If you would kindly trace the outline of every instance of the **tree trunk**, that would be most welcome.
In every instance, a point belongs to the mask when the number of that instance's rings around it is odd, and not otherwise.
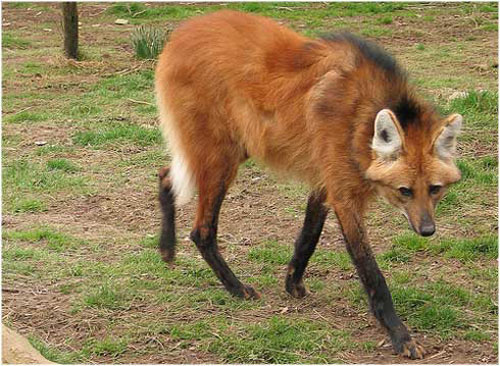
[[[77,59],[78,51],[78,21],[77,2],[63,2],[62,5],[63,17],[63,21],[64,43],[65,53],[68,58]]]

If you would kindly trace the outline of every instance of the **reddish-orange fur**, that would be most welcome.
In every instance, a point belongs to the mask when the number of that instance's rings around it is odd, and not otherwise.
[[[179,128],[181,143],[186,147],[188,168],[193,172],[199,191],[213,190],[219,183],[221,173],[213,173],[224,170],[229,183],[236,173],[237,165],[251,155],[274,168],[304,181],[315,187],[327,187],[329,203],[342,201],[354,194],[360,198],[361,210],[373,192],[373,187],[363,176],[373,160],[370,144],[373,134],[373,116],[382,108],[387,92],[400,89],[414,95],[403,80],[399,86],[389,88],[383,74],[371,62],[364,62],[354,69],[356,53],[352,45],[307,39],[266,18],[229,11],[222,11],[185,22],[174,32],[161,57],[157,69],[157,87],[159,102],[167,105]],[[425,112],[426,128],[408,129],[408,155],[420,160],[424,151],[431,151],[431,136],[441,127],[431,109]]]
[[[239,164],[249,157],[254,157],[276,170],[308,183],[314,192],[323,192],[327,204],[334,209],[340,222],[349,250],[367,290],[373,286],[370,276],[380,276],[368,244],[362,218],[370,199],[377,193],[405,211],[411,224],[417,232],[424,212],[428,217],[445,190],[431,197],[428,192],[429,186],[437,182],[444,188],[460,178],[453,161],[436,157],[434,142],[454,117],[442,120],[430,106],[417,97],[402,75],[389,76],[386,70],[371,59],[364,57],[352,43],[336,40],[311,40],[263,17],[230,11],[221,11],[185,22],[173,33],[160,58],[156,74],[157,101],[162,109],[162,128],[175,149],[183,151],[183,162],[192,176],[199,193],[198,209],[192,236],[204,256],[227,288],[231,288],[224,280],[225,263],[204,250],[216,232],[218,209],[225,192],[236,175]],[[402,98],[407,98],[418,107],[417,121],[404,125],[394,121],[402,141],[401,151],[394,161],[382,160],[372,149],[375,115]],[[378,314],[378,318],[389,329],[397,351],[416,357],[424,355],[394,319]],[[413,187],[414,196],[411,201],[397,195],[400,186]],[[248,286],[232,293],[247,297],[257,297]],[[368,290],[372,302],[380,301],[372,290]],[[295,268],[291,264],[288,275],[293,274]],[[318,205],[313,199],[311,206],[317,210]],[[379,293],[387,301],[384,288]]]

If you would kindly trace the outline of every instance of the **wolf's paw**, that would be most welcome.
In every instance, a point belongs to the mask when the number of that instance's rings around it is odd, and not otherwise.
[[[260,292],[259,292],[252,287],[248,285],[243,285],[243,295],[244,299],[248,300],[249,299],[254,299],[256,300],[261,298],[261,296]]]
[[[242,298],[246,300],[260,299],[261,298],[261,294],[252,287],[252,286],[241,284],[241,286],[235,289],[232,289],[228,288],[229,292],[234,296]]]
[[[175,248],[161,248],[160,251],[161,257],[164,262],[169,264],[173,262],[175,258]]]
[[[287,276],[286,283],[286,290],[292,297],[297,298],[302,298],[308,295],[309,295],[309,291],[306,289],[302,280],[298,283],[294,283],[291,276]]]
[[[398,345],[394,344],[397,353],[403,356],[407,357],[411,359],[423,359],[426,354],[425,348],[412,339],[406,340],[408,341],[403,342]]]

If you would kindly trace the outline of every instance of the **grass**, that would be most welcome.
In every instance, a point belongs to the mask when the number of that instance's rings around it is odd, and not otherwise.
[[[2,46],[6,48],[24,48],[24,49],[31,45],[31,42],[29,41],[16,36],[10,32],[6,31],[2,32]]]
[[[77,172],[79,169],[75,164],[70,161],[66,159],[52,159],[48,161],[47,162],[47,168],[50,170],[60,170],[64,172],[69,173]]]
[[[116,339],[109,337],[102,339],[89,338],[84,343],[82,350],[69,352],[67,351],[61,351],[48,345],[40,339],[34,336],[31,336],[27,338],[33,346],[46,358],[62,364],[70,364],[77,363],[82,360],[88,360],[92,357],[99,356],[106,356],[112,358],[110,359],[117,357],[127,349],[127,339]]]
[[[155,28],[142,26],[137,28],[132,35],[132,43],[134,47],[136,56],[139,59],[156,59],[162,50],[166,40],[166,34],[162,30]]]
[[[334,17],[341,15],[351,17],[361,15],[381,14],[395,12],[405,9],[405,5],[401,4],[344,3],[331,3],[324,6],[309,7],[306,11],[303,7],[309,5],[306,3],[300,3],[286,2],[278,3],[246,2],[248,3],[230,4],[223,6],[219,5],[199,6],[161,6],[148,8],[142,4],[131,3],[116,4],[107,9],[108,13],[118,16],[133,19],[169,19],[182,20],[200,13],[211,12],[222,9],[235,9],[252,13],[258,13],[266,16],[278,18],[283,17],[290,19],[299,19],[305,16],[312,18]]]
[[[394,243],[389,251],[382,254],[381,259],[387,262],[398,262],[403,263],[410,262],[414,254],[418,252],[430,252],[442,255],[447,258],[454,258],[466,262],[481,258],[496,259],[498,255],[498,237],[489,235],[471,239],[450,239],[452,238],[441,239],[438,243],[434,243],[424,238],[420,237],[413,234],[404,234],[395,238]]]
[[[393,20],[392,17],[388,16],[384,16],[377,19],[377,21],[378,24],[389,25],[387,24],[392,24]]]
[[[248,258],[252,261],[260,263],[275,265],[275,264],[284,265],[288,264],[291,258],[292,252],[291,248],[279,244],[275,241],[270,241],[261,246],[251,248],[248,254]]]
[[[125,294],[118,292],[114,289],[108,284],[103,284],[95,289],[89,294],[85,295],[83,299],[83,304],[88,307],[105,308],[112,310],[122,308],[126,302],[127,298]]]
[[[23,213],[28,212],[32,213],[41,212],[47,211],[47,207],[45,203],[39,199],[21,198],[16,200],[12,203],[12,207],[11,211],[15,213]]]
[[[5,164],[2,174],[4,184],[3,191],[4,195],[7,199],[4,202],[4,207],[7,211],[22,212],[36,211],[40,212],[45,211],[46,206],[41,202],[52,197],[51,195],[56,193],[73,194],[89,194],[92,190],[91,185],[84,176],[78,176],[73,173],[77,171],[76,166],[68,161],[63,159],[55,160],[50,160],[45,166],[39,162],[34,161],[21,158],[22,159],[12,160]],[[33,199],[36,194],[37,198]]]
[[[446,257],[458,259],[463,262],[470,261],[483,257],[494,259],[498,258],[498,238],[495,236],[486,236],[484,237],[469,239],[453,239],[443,240],[438,247],[432,249],[435,251],[442,252]]]
[[[79,239],[74,238],[66,234],[56,231],[49,227],[43,227],[25,231],[5,231],[3,236],[5,239],[39,244],[44,243],[46,244],[47,248],[60,252],[85,244],[85,242]]]
[[[437,208],[438,233],[429,240],[409,232],[406,222],[385,206],[375,206],[366,219],[372,246],[394,297],[397,312],[430,350],[438,352],[451,343],[460,345],[469,352],[459,357],[454,348],[445,348],[453,363],[471,363],[486,357],[488,362],[497,363],[498,278],[497,259],[497,114],[496,24],[498,7],[497,3],[417,4],[397,3],[262,3],[254,2],[219,4],[153,4],[137,3],[81,4],[82,13],[94,14],[91,22],[83,21],[81,31],[93,40],[82,45],[86,58],[74,64],[61,57],[57,32],[43,32],[59,15],[59,6],[22,3],[4,3],[3,21],[12,23],[3,33],[3,119],[2,138],[3,220],[2,267],[4,288],[20,289],[20,293],[3,292],[5,321],[14,328],[31,331],[30,340],[47,358],[60,363],[341,363],[378,362],[381,356],[395,364],[403,361],[377,345],[383,335],[370,320],[367,299],[341,239],[333,211],[329,215],[322,237],[305,273],[304,283],[312,294],[304,299],[291,299],[284,290],[285,271],[293,252],[293,243],[302,222],[309,190],[305,185],[280,180],[251,158],[245,162],[223,205],[219,230],[221,252],[239,279],[262,292],[262,300],[242,301],[229,295],[189,239],[196,199],[178,210],[178,256],[173,264],[164,264],[157,250],[160,219],[157,198],[157,169],[169,163],[158,128],[154,92],[154,61],[137,59],[129,37],[135,27],[175,28],[181,20],[220,9],[235,9],[271,17],[309,37],[345,29],[364,34],[387,48],[410,70],[410,76],[427,98],[438,104],[443,114],[460,113],[464,116],[463,132],[459,139],[457,164],[463,179],[451,188]],[[115,18],[127,18],[132,26],[114,26]],[[448,99],[456,92],[466,92],[462,98]],[[33,144],[41,139],[48,141],[44,147]]]
[[[474,126],[478,126],[496,128],[496,116],[498,113],[498,93],[495,91],[484,91],[480,92],[476,91],[468,91],[465,97],[455,99],[451,101],[449,109],[451,111],[462,114],[466,119],[466,123]]]
[[[131,142],[141,146],[148,146],[158,144],[161,142],[161,134],[157,128],[147,128],[133,124],[117,124],[113,126],[105,126],[89,131],[83,131],[75,133],[73,140],[74,143],[82,146],[88,146],[99,147],[108,143],[126,143]]]
[[[420,43],[416,45],[416,49],[420,51],[426,50],[425,49],[425,45]]]
[[[244,362],[257,363],[289,364],[303,362],[304,358],[309,359],[316,363],[332,363],[336,360],[329,359],[326,353],[347,349],[351,339],[347,333],[332,329],[327,324],[300,320],[302,319],[288,320],[276,316],[265,321],[245,326],[237,333],[223,333],[210,345],[209,350],[220,355],[225,362],[232,363],[240,363]]]
[[[487,296],[481,295],[457,285],[442,279],[428,281],[420,285],[411,285],[404,279],[393,277],[388,283],[397,312],[408,325],[418,331],[437,335],[444,340],[448,340],[459,334],[466,339],[471,337],[469,332],[474,332],[479,325],[483,329],[498,316],[498,306],[494,300]],[[355,290],[348,290],[348,295],[352,302],[361,309],[367,306],[366,299],[360,287]],[[480,318],[475,318],[472,324],[470,315],[475,313],[482,314]]]
[[[47,120],[50,118],[50,114],[46,111],[22,111],[18,113],[5,116],[4,121],[6,124],[10,123],[14,123],[31,122],[29,123],[38,122],[42,122]]]

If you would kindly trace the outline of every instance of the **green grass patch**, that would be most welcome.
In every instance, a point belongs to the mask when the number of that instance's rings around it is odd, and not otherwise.
[[[215,332],[224,330],[225,327],[221,329],[221,324],[224,324],[220,320],[216,321],[212,317],[208,320],[206,319],[186,324],[180,324],[172,326],[168,331],[173,340],[201,340],[206,338],[210,338],[214,337],[213,333]]]
[[[157,128],[147,128],[133,124],[117,124],[113,126],[101,126],[93,130],[76,133],[73,137],[73,143],[83,146],[91,146],[98,147],[110,143],[122,143],[131,142],[140,146],[149,146],[161,143],[161,134]]]
[[[74,352],[62,351],[54,347],[49,345],[37,337],[35,336],[28,336],[28,339],[32,346],[40,352],[42,356],[51,361],[61,364],[72,364],[81,362],[82,358],[79,352]]]
[[[162,260],[158,251],[150,249],[145,249],[138,253],[126,256],[122,262],[122,266],[121,270],[125,272],[132,273],[136,275],[146,274],[160,276],[169,271],[165,268],[165,264]]]
[[[498,13],[498,5],[494,3],[487,3],[489,4],[482,5],[479,7],[479,11],[483,13]]]
[[[209,345],[208,350],[222,357],[225,363],[259,363],[290,364],[306,361],[316,363],[331,363],[332,359],[328,357],[327,353],[334,353],[348,348],[350,340],[349,333],[331,329],[327,324],[303,319],[294,319],[274,316],[268,320],[241,326],[237,332],[224,332],[213,342]]]
[[[319,20],[318,25],[322,24],[324,19],[343,16],[348,17],[363,15],[386,14],[406,9],[406,5],[399,3],[331,3],[320,6],[315,4],[299,2],[271,2],[267,3],[257,2],[245,2],[243,3],[230,3],[224,6],[216,4],[212,4],[203,6],[196,6],[168,5],[152,7],[146,7],[142,4],[132,3],[122,3],[113,5],[107,9],[107,13],[129,19],[136,24],[138,19],[144,20],[149,19],[158,19],[179,20],[188,18],[196,15],[213,12],[222,9],[229,9],[258,14],[275,18],[293,20],[300,20],[306,17],[309,20]]]
[[[71,147],[58,145],[45,145],[37,148],[35,154],[38,156],[56,156],[60,154],[73,152],[75,148]]]
[[[154,75],[153,69],[146,69],[126,75],[118,75],[105,78],[92,86],[91,90],[93,95],[100,97],[111,97],[116,99],[120,99],[129,96],[131,92],[135,92],[146,91],[151,93],[150,100],[153,101]]]
[[[158,249],[159,247],[159,235],[157,235],[148,234],[145,238],[141,240],[139,244],[144,247],[146,248],[153,249]]]
[[[127,295],[120,289],[118,289],[116,284],[112,282],[108,281],[108,282],[100,285],[96,288],[92,288],[88,293],[84,294],[83,299],[83,305],[89,307],[99,308],[104,309],[111,309],[111,310],[123,308],[127,304],[129,299]]]
[[[374,14],[385,14],[393,12],[400,10],[404,10],[406,8],[406,4],[402,3],[382,3],[360,2],[348,2],[342,3],[329,3],[328,5],[329,9],[334,10],[340,14],[347,16],[365,15]]]
[[[361,31],[361,35],[368,37],[381,37],[388,36],[392,35],[392,30],[387,28],[375,27],[371,27],[373,28],[366,28]]]
[[[379,258],[381,259],[380,264],[382,268],[387,268],[387,263],[405,263],[410,262],[412,256],[410,252],[404,249],[397,246],[392,246],[389,250],[383,253]]]
[[[60,170],[69,173],[77,172],[80,168],[70,161],[66,159],[61,158],[59,159],[52,159],[47,162],[47,168],[50,170]]]
[[[106,9],[106,13],[124,17],[125,16],[134,16],[139,15],[143,13],[148,10],[144,4],[140,3],[119,3],[112,5]]]
[[[440,215],[444,213],[449,213],[459,209],[461,209],[463,201],[461,201],[460,188],[455,186],[456,187],[451,187],[439,203],[436,210],[437,215]],[[463,195],[462,198],[463,200]]]
[[[496,159],[493,157],[486,157],[481,159],[471,160],[461,159],[456,162],[457,166],[460,170],[462,175],[462,180],[481,185],[495,185],[498,183],[498,179],[497,172],[498,172]]]
[[[498,254],[498,236],[484,236],[471,239],[449,239],[441,241],[438,245],[430,247],[435,252],[440,252],[444,253],[445,257],[458,259],[463,262],[467,262],[484,257],[491,259],[496,259]]]
[[[42,227],[30,230],[14,231],[6,231],[2,234],[5,239],[39,244],[43,243],[47,244],[47,248],[60,252],[66,251],[68,249],[75,249],[85,244],[85,241],[57,231],[47,226]]]
[[[123,353],[127,350],[127,345],[128,343],[126,339],[116,339],[108,336],[103,339],[97,339],[93,338],[86,340],[82,349],[82,353],[88,357],[93,355],[98,356],[108,356],[115,357]]]
[[[497,204],[497,200],[496,189],[498,181],[498,162],[496,156],[491,155],[476,159],[466,158],[460,159],[455,163],[461,172],[462,177],[460,182],[451,186],[448,191],[438,205],[436,211],[438,215],[456,216],[465,209],[471,205],[481,204],[485,209],[489,209]],[[479,191],[484,191],[480,196]]]
[[[27,2],[10,2],[10,1],[4,3],[7,9],[24,9],[32,7],[34,4],[35,3]]]
[[[465,263],[473,260],[486,258],[487,259],[493,259],[497,258],[498,248],[498,238],[495,236],[485,236],[474,238],[453,238],[443,239],[438,242],[432,242],[425,238],[420,237],[412,233],[398,235],[393,241],[393,244],[389,250],[378,256],[380,263],[383,268],[387,268],[392,263],[406,263],[411,261],[414,253],[421,251],[427,251],[430,253],[441,254],[446,258],[455,258]]]
[[[2,35],[2,47],[7,48],[19,48],[24,49],[30,46],[31,42],[15,35],[8,31],[3,30]]]
[[[66,191],[74,193],[84,193],[88,192],[90,187],[86,178],[81,176],[76,176],[60,169],[52,169],[39,163],[24,159],[20,159],[5,163],[3,171],[4,194],[8,195],[5,203],[9,204],[23,192],[39,192],[44,194],[48,194],[62,191]]]
[[[27,212],[31,213],[42,212],[47,211],[46,203],[39,199],[23,198],[18,198],[20,199],[15,199],[12,203],[10,211],[17,213],[23,213]]]
[[[166,157],[167,153],[164,149],[158,149],[156,150],[150,150],[131,155],[127,158],[122,159],[119,164],[122,166],[126,166],[143,167],[150,169],[154,167],[164,166],[167,161]]]
[[[252,261],[259,263],[274,265],[286,265],[290,260],[292,256],[292,250],[287,246],[282,245],[275,241],[270,240],[266,242],[259,246],[255,246],[250,249],[248,253],[248,258]]]
[[[132,35],[132,42],[135,52],[136,57],[139,59],[147,59],[152,60],[156,59],[161,52],[166,41],[166,34],[163,30],[149,26],[144,26],[144,25],[137,28]]]
[[[4,248],[2,252],[2,256],[4,260],[23,260],[40,259],[41,255],[40,251],[34,248],[24,248],[13,246],[9,246],[8,248]],[[5,233],[4,236],[5,238]]]
[[[467,92],[467,94],[463,97],[454,99],[450,102],[449,109],[449,113],[459,113],[463,115],[467,126],[486,127],[497,129],[498,101],[498,92],[482,91],[481,92],[472,90]]]
[[[476,330],[469,330],[464,334],[463,339],[468,340],[476,342],[481,342],[488,341],[492,338],[489,335],[483,332]]]
[[[428,240],[412,233],[406,233],[395,237],[392,245],[390,249],[378,256],[381,267],[385,269],[389,268],[392,264],[403,263],[407,263],[411,261],[414,253],[418,251],[425,250],[428,248]]]
[[[411,327],[415,327],[419,330],[434,330],[444,337],[447,336],[455,329],[467,326],[461,322],[459,311],[455,308],[451,306],[450,299],[442,294],[432,292],[427,288],[422,289],[413,287],[404,286],[390,285],[392,295],[398,314],[406,320]]]
[[[10,123],[20,123],[27,122],[34,123],[46,121],[51,118],[51,114],[46,111],[39,111],[25,110],[27,111],[22,111],[18,113],[12,114],[8,114],[3,116],[3,122],[7,124]]]
[[[46,70],[46,66],[45,68],[42,64],[35,62],[30,61],[25,63],[22,66],[21,72],[27,74],[41,74],[45,72]]]
[[[63,351],[49,345],[35,336],[31,336],[27,338],[33,346],[35,348],[47,359],[54,362],[62,364],[88,363],[90,358],[97,356],[103,356],[115,358],[127,350],[128,340],[124,338],[105,337],[104,339],[88,338],[83,344],[80,349],[73,351]]]
[[[384,16],[379,18],[375,21],[379,24],[388,25],[388,24],[392,24],[393,20],[394,19],[390,16]]]
[[[487,31],[497,32],[498,30],[498,24],[496,23],[488,23],[490,24],[485,24],[481,26],[481,29]]]
[[[349,254],[345,251],[340,252],[332,250],[317,249],[311,258],[310,263],[317,265],[321,268],[327,269],[332,267],[340,269],[344,271],[348,271],[354,268],[353,267]]]

